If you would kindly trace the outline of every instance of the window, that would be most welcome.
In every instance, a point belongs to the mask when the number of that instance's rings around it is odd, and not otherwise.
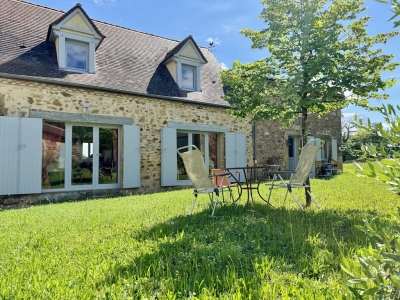
[[[241,166],[247,165],[246,150],[246,138],[245,134],[236,133],[230,132],[223,126],[177,123],[171,122],[168,128],[162,128],[161,133],[161,186],[187,185],[191,184],[186,173],[183,163],[177,153],[177,148],[194,144],[203,153],[206,170],[211,173],[212,168],[219,168]],[[199,129],[203,131],[195,131]]]
[[[87,71],[88,61],[88,45],[69,41],[66,41],[66,67],[72,69]]]
[[[118,187],[119,179],[119,129],[110,126],[100,125],[88,125],[72,124],[61,122],[49,122],[45,121],[43,124],[42,145],[42,189],[61,189],[65,188],[70,189],[76,187],[89,186],[92,188],[99,188],[109,185],[109,187]]]
[[[194,67],[183,65],[182,68],[182,88],[185,89],[194,90],[196,89],[195,78],[196,77],[195,74],[196,71]]]
[[[325,140],[323,145],[321,149],[321,159],[324,160],[328,160],[329,157],[330,159],[329,150],[329,146],[330,142],[326,140]]]
[[[177,142],[177,148],[178,148],[190,145],[195,145],[203,155],[207,171],[211,174],[211,170],[214,168],[219,168],[221,163],[216,160],[219,158],[217,144],[217,133],[207,133],[185,132],[177,132],[176,136]],[[177,180],[189,180],[184,166],[181,158],[177,153]],[[184,150],[186,151],[190,149]]]

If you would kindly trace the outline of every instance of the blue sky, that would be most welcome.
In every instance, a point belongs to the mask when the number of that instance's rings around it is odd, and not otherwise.
[[[93,19],[177,40],[181,40],[191,34],[199,46],[207,47],[210,39],[214,40],[213,52],[220,64],[226,67],[231,67],[234,60],[239,60],[243,63],[254,61],[267,56],[267,50],[254,50],[250,49],[251,44],[250,40],[240,34],[239,30],[246,28],[259,30],[265,27],[263,22],[257,18],[263,7],[259,0],[177,0],[171,1],[153,0],[79,0],[87,14]],[[384,5],[374,0],[366,0],[365,5],[367,9],[366,14],[371,16],[367,32],[371,35],[379,33],[389,32],[393,30],[393,23],[388,21],[392,15],[389,5]],[[78,1],[62,0],[35,0],[30,2],[60,10],[67,11],[75,5]],[[399,104],[400,90],[400,66],[395,72],[384,74],[385,77],[397,77],[399,82],[386,92],[391,96],[389,100],[382,103]],[[400,62],[400,36],[397,36],[381,47],[385,53],[396,55],[395,61]],[[350,115],[356,113],[375,122],[381,120],[380,114],[367,112],[359,107],[348,107],[342,110],[344,115]],[[380,104],[372,101],[371,104],[380,106]]]

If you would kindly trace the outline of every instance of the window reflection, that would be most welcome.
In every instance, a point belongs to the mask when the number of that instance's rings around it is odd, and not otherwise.
[[[83,70],[87,70],[87,54],[88,54],[86,45],[79,44],[68,42],[66,42],[67,62],[67,67],[70,68],[78,69]]]
[[[99,184],[114,184],[118,182],[118,130],[114,128],[100,128],[99,131]]]
[[[194,89],[194,77],[195,79],[194,72],[194,68],[188,67],[182,67],[182,87],[188,89]]]
[[[51,122],[43,122],[42,143],[42,189],[49,189],[64,188],[65,184],[65,123]]]
[[[72,185],[88,185],[92,184],[93,160],[93,127],[73,126],[72,129],[72,176],[71,181]]]

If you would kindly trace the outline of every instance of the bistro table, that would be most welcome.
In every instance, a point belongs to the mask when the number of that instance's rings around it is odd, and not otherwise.
[[[246,209],[249,209],[250,200],[254,202],[254,198],[253,191],[256,190],[260,198],[269,205],[273,207],[261,194],[259,189],[260,185],[263,181],[269,177],[268,170],[274,170],[279,169],[280,165],[266,165],[262,166],[256,166],[236,167],[224,168],[228,171],[232,172],[234,169],[239,171],[238,175],[233,175],[232,177],[235,181],[235,182],[241,186],[239,198],[235,202],[239,200],[241,197],[243,190],[247,191]],[[254,179],[255,172],[259,170],[263,171],[261,176],[259,180]],[[257,186],[253,186],[253,183],[257,183]],[[240,176],[245,177],[241,180]]]

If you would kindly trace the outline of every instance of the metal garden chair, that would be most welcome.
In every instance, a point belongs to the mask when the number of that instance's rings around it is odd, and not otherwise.
[[[306,182],[312,169],[317,153],[321,148],[324,143],[324,141],[317,139],[313,139],[308,142],[303,148],[299,157],[298,164],[295,171],[270,171],[269,174],[273,175],[273,179],[272,183],[266,185],[271,187],[269,189],[268,203],[269,203],[272,192],[274,188],[285,188],[287,189],[284,201],[285,202],[289,192],[293,198],[300,208],[300,209],[304,210],[304,209],[294,194],[292,190],[295,188],[307,188],[311,187]],[[306,189],[311,198],[318,208],[322,209],[321,208],[310,191]],[[288,182],[283,179],[282,176],[287,174],[290,174],[290,178]],[[280,181],[277,185],[275,182],[276,179],[280,179]],[[316,145],[317,142],[320,145]]]
[[[177,149],[178,153],[182,159],[185,167],[186,172],[194,187],[194,200],[191,207],[190,214],[192,214],[197,198],[198,194],[208,194],[212,205],[213,205],[212,212],[211,216],[214,216],[214,212],[216,207],[221,190],[225,187],[221,186],[223,185],[215,186],[212,179],[214,177],[226,176],[231,175],[231,172],[227,172],[219,174],[212,175],[208,175],[205,165],[203,155],[195,145],[189,145]],[[214,195],[215,193],[215,200],[213,204],[213,201]],[[186,149],[188,151],[182,151]]]

